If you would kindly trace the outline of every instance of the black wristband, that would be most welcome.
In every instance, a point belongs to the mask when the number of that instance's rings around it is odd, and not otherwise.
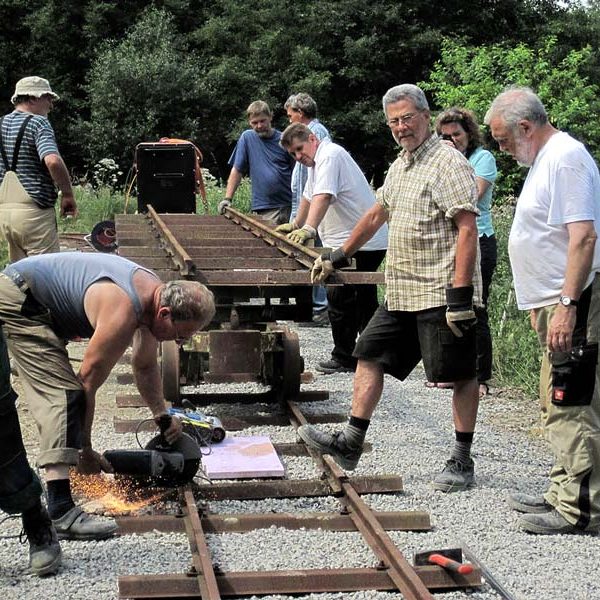
[[[341,247],[334,250],[327,254],[327,259],[323,254],[323,260],[330,260],[335,269],[347,267],[351,265],[351,261],[345,254]]]
[[[472,305],[474,287],[471,285],[468,286],[456,287],[449,287],[445,289],[446,297],[446,301],[449,308],[459,308]]]

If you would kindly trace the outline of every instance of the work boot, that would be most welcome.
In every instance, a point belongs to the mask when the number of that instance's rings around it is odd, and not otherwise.
[[[521,513],[536,514],[545,513],[551,511],[553,507],[547,503],[542,495],[536,496],[518,492],[514,492],[509,495],[509,503],[512,509]]]
[[[311,448],[322,454],[330,454],[338,464],[345,470],[355,470],[363,450],[362,445],[357,447],[348,447],[343,430],[332,434],[321,431],[310,425],[303,425],[297,429],[298,436]]]
[[[525,514],[518,520],[518,525],[521,530],[531,533],[546,535],[574,533],[594,533],[598,531],[599,527],[595,526],[584,528],[577,527],[568,522],[555,508],[542,514]]]
[[[41,506],[39,511],[28,511],[22,515],[23,532],[29,543],[29,566],[32,573],[38,576],[43,576],[56,573],[62,561],[62,554],[55,529],[45,507]]]
[[[447,462],[442,472],[435,478],[433,483],[434,489],[446,492],[464,491],[474,483],[474,462],[470,458],[466,464],[454,458],[450,458]]]
[[[330,327],[330,323],[329,316],[327,310],[321,310],[323,311],[314,312],[311,321],[305,322],[300,322],[297,326],[304,328],[323,328]]]
[[[117,524],[114,520],[87,513],[79,506],[75,506],[67,512],[61,517],[52,521],[55,527],[59,539],[78,540],[86,541],[89,540],[103,540],[108,538],[115,534],[118,528]]]
[[[343,365],[336,360],[332,358],[332,359],[318,363],[316,370],[322,373],[327,374],[342,373],[353,372],[354,368]]]

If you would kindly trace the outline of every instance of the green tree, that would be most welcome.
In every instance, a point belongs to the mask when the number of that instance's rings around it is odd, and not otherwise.
[[[441,109],[453,106],[464,106],[474,111],[481,121],[494,98],[506,85],[524,85],[532,87],[539,95],[545,105],[552,123],[557,127],[568,132],[586,144],[596,159],[600,161],[600,109],[599,86],[586,75],[586,70],[597,60],[590,46],[575,50],[558,49],[556,36],[549,36],[542,40],[536,48],[523,43],[512,47],[502,44],[485,45],[478,47],[469,46],[452,39],[443,40],[441,59],[436,62],[428,80],[419,84],[426,90],[430,92],[436,105]],[[498,184],[500,192],[497,197],[515,193],[525,174],[511,158],[496,153],[502,177]]]
[[[86,89],[89,100],[90,116],[88,120],[79,120],[78,127],[89,162],[93,162],[101,157],[115,158],[120,165],[132,164],[134,147],[141,141],[157,141],[162,136],[192,139],[199,128],[196,107],[203,102],[204,90],[202,83],[203,73],[193,55],[188,52],[184,41],[175,29],[173,17],[164,11],[150,7],[122,41],[106,43],[92,64]]]

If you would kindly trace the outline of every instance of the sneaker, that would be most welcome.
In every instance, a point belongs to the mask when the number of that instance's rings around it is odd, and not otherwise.
[[[337,432],[332,434],[321,431],[310,425],[303,425],[297,429],[298,436],[312,449],[317,451],[322,454],[330,454],[338,464],[345,470],[355,470],[363,450],[362,446],[357,448],[351,448],[347,446],[345,436],[343,431]]]
[[[75,506],[61,517],[52,521],[55,527],[59,539],[80,540],[102,540],[110,537],[116,533],[118,526],[114,520],[87,513],[80,506]]]
[[[518,527],[522,530],[531,533],[546,535],[573,533],[583,533],[585,532],[594,533],[598,531],[600,527],[596,525],[591,527],[583,528],[578,527],[568,522],[555,508],[542,514],[526,514],[521,517],[518,522]]]
[[[316,370],[322,373],[327,374],[341,373],[354,372],[353,368],[345,366],[341,364],[335,359],[331,359],[331,360],[320,362],[316,368]]]
[[[450,458],[447,462],[443,470],[435,479],[433,484],[434,489],[446,492],[462,491],[471,486],[474,482],[474,462],[470,458],[468,463],[461,462],[454,458]]]
[[[313,314],[312,320],[307,322],[302,322],[298,324],[299,327],[306,328],[323,328],[330,327],[330,323],[329,316],[327,310],[325,310]]]
[[[55,529],[45,507],[42,506],[40,511],[32,515],[23,515],[22,519],[23,527],[23,536],[29,541],[29,567],[31,572],[39,577],[56,573],[61,564],[62,558],[62,554]]]
[[[516,492],[509,495],[509,503],[512,509],[521,513],[534,514],[545,513],[550,511],[554,508],[545,501],[544,497],[525,494],[525,493]]]

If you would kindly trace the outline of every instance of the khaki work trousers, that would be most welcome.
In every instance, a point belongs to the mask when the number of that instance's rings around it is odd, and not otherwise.
[[[26,401],[37,426],[40,437],[40,450],[36,463],[41,467],[56,463],[74,465],[78,463],[78,452],[85,409],[85,398],[81,385],[70,364],[65,341],[56,336],[50,326],[49,312],[35,302],[29,292],[22,291],[6,274],[0,273],[0,318],[9,350],[17,365]]]
[[[546,340],[548,326],[556,305],[536,309],[538,338],[543,349],[543,354],[540,378],[540,394],[543,432],[553,450],[555,462],[550,472],[550,484],[544,496],[547,502],[554,507],[569,523],[583,527],[596,527],[600,525],[600,365],[596,364],[595,385],[590,405],[584,406],[558,406],[552,403],[552,370]],[[600,275],[596,275],[592,288],[591,302],[587,322],[587,343],[599,342],[600,314]]]
[[[20,182],[15,172],[7,171],[0,186],[0,233],[8,242],[9,259],[11,263],[27,256],[60,251],[56,217],[54,208],[41,208],[33,201]]]

